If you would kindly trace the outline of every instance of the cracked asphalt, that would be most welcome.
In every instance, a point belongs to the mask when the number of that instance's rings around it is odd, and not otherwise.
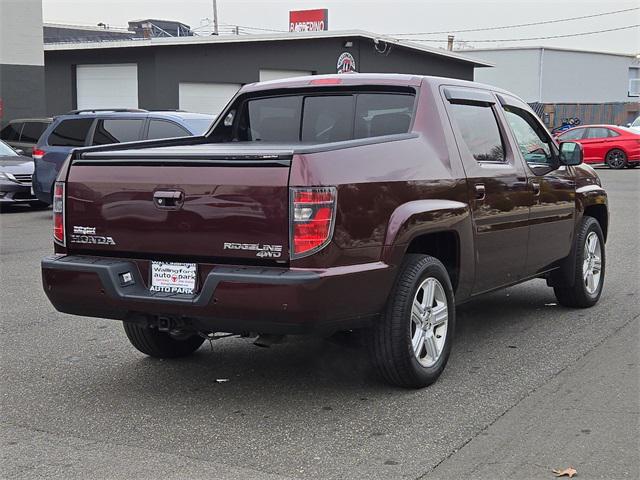
[[[194,356],[176,362],[148,359],[130,346],[119,322],[57,314],[41,290],[39,259],[51,252],[51,212],[12,207],[0,214],[1,346],[0,477],[10,479],[205,479],[345,479],[508,479],[552,479],[551,468],[575,467],[580,479],[640,479],[640,304],[638,300],[640,279],[640,170],[598,170],[610,194],[611,221],[605,291],[598,306],[584,311],[558,307],[551,289],[540,279],[485,296],[459,308],[458,327],[452,358],[439,382],[416,392],[387,387],[372,375],[363,351],[355,342],[300,337],[264,350],[243,339],[220,340],[203,346]]]

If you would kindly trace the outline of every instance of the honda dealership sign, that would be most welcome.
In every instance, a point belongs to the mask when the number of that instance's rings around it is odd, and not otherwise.
[[[324,31],[328,30],[328,9],[314,9],[316,10],[311,10],[289,11],[289,32],[312,31]]]

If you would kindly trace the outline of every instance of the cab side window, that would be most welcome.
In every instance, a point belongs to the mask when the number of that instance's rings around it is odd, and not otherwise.
[[[531,165],[552,165],[556,163],[555,152],[551,138],[544,131],[544,130],[529,112],[512,106],[504,106],[504,114],[517,142],[520,151],[526,162]]]
[[[505,153],[503,142],[494,112],[490,106],[463,104],[451,104],[450,109],[451,115],[456,124],[464,142],[468,150],[475,160],[479,162],[505,162]]]

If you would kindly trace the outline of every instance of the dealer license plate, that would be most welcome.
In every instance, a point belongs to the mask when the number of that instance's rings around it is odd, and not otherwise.
[[[151,264],[151,283],[150,290],[158,292],[175,293],[191,294],[195,291],[197,267],[195,263],[177,263],[159,262],[153,261]]]

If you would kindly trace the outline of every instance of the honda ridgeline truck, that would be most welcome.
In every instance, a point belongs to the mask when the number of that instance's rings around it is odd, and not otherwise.
[[[444,78],[403,75],[356,74],[304,77],[247,85],[239,91],[205,136],[78,149],[71,153],[54,185],[54,255],[42,260],[43,289],[57,310],[71,314],[121,320],[130,342],[143,353],[160,358],[187,356],[221,332],[266,338],[290,334],[322,334],[364,328],[373,365],[386,381],[405,387],[423,387],[435,381],[445,367],[454,339],[456,305],[487,292],[536,278],[545,278],[561,305],[586,308],[597,303],[603,289],[608,218],[607,196],[595,171],[582,163],[582,147],[569,141],[558,146],[530,108],[513,94],[481,84]]]

